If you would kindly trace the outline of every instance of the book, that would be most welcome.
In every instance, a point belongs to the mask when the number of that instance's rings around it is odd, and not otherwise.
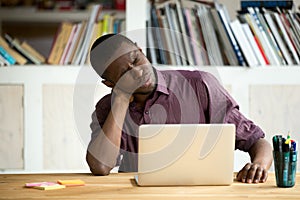
[[[174,23],[174,26],[175,36],[177,40],[176,41],[179,49],[180,57],[182,65],[187,65],[188,62],[186,61],[188,60],[184,44],[183,37],[181,29],[181,26],[178,24],[180,23],[178,14],[177,9],[177,4],[173,3],[175,4],[169,4],[170,9],[172,18]]]
[[[227,9],[221,4],[220,4],[215,0],[214,0],[215,6],[216,9],[219,15],[223,25],[226,31],[227,35],[230,39],[231,44],[237,57],[239,65],[242,66],[246,66],[246,63],[242,53],[238,44],[235,38],[229,25],[230,21],[229,15]]]
[[[79,33],[78,38],[76,41],[75,48],[74,46],[74,51],[73,51],[71,56],[70,61],[71,64],[75,64],[75,62],[78,57],[82,47],[84,38],[84,35],[86,31],[87,25],[87,21],[83,20],[85,21],[80,22],[82,23],[81,29]]]
[[[8,63],[10,62],[5,59],[7,58],[5,58],[0,54],[0,66],[9,66],[12,64]]]
[[[91,39],[93,33],[94,23],[96,23],[101,10],[102,10],[102,5],[98,4],[92,6],[91,13],[88,20],[83,38],[82,45],[80,49],[74,62],[75,65],[84,65],[86,62],[87,57],[89,49],[89,47]]]
[[[251,18],[249,13],[245,13],[243,14],[239,14],[238,16],[239,20],[243,23],[247,23],[249,26],[254,37],[256,43],[263,58],[267,66],[268,65],[270,64],[269,58],[268,58],[262,45],[261,39],[258,36],[260,33],[258,29],[258,28],[254,22]]]
[[[262,26],[262,27],[266,34],[266,37],[270,44],[275,54],[275,55],[279,61],[281,65],[286,65],[286,62],[281,51],[281,50],[276,42],[272,32],[271,31],[263,15],[258,8],[254,8],[256,14]]]
[[[147,56],[153,65],[157,65],[156,51],[155,49],[153,33],[154,32],[151,24],[151,19],[149,19],[149,21],[147,23],[147,32],[146,30],[147,38]],[[150,59],[149,57],[150,54]]]
[[[87,49],[88,47],[88,51],[89,53],[91,48],[91,47],[96,39],[100,36],[98,34],[99,26],[100,24],[96,22],[94,24],[92,33],[90,43],[89,42]],[[85,63],[91,64],[90,63],[90,54],[88,53],[86,59]]]
[[[76,26],[73,38],[72,39],[69,49],[66,56],[63,64],[71,64],[72,57],[74,54],[76,50],[77,45],[80,35],[80,34],[82,30],[82,23],[78,23],[73,26]]]
[[[217,38],[214,23],[211,21],[212,17],[208,9],[205,5],[198,4],[197,7],[197,14],[200,21],[204,38],[205,42],[206,49],[208,56],[210,65],[224,65],[220,50],[219,42]]]
[[[212,6],[212,2],[200,1],[195,1],[189,0],[191,1],[181,1],[182,5],[182,7],[186,9],[184,13],[185,18],[187,22],[186,30],[190,35],[190,42],[192,47],[191,49],[195,64],[199,66],[206,65],[210,65],[205,41],[203,32],[203,28],[201,25],[200,20],[198,16],[198,10],[197,6],[199,5]]]
[[[37,59],[42,63],[45,63],[46,62],[46,58],[35,49],[28,43],[29,42],[24,41],[21,43],[21,47],[24,49]]]
[[[156,56],[158,60],[158,63],[163,64],[167,64],[167,60],[164,49],[163,48],[162,42],[162,38],[159,24],[157,14],[157,10],[156,5],[152,4],[150,9],[151,15],[151,19],[153,30],[154,45],[156,52]],[[173,26],[171,26],[170,17],[170,13],[166,11],[167,15],[170,29],[173,29]],[[175,40],[175,38],[173,34],[172,35],[172,40]],[[168,15],[169,13],[169,17]]]
[[[282,52],[283,56],[286,61],[286,62],[288,65],[292,65],[294,64],[290,54],[288,51],[288,49],[282,37],[274,20],[273,13],[273,11],[271,11],[264,9],[264,16],[273,34],[275,39],[278,44],[278,45]]]
[[[234,66],[238,65],[238,61],[235,53],[233,49],[228,36],[227,35],[226,31],[218,14],[218,13],[215,8],[211,8],[210,11],[212,15],[213,19],[216,24],[217,27],[216,31],[219,36],[222,47],[224,54],[225,55],[229,65],[233,65]]]
[[[166,49],[168,53],[167,55],[169,56],[169,63],[167,64],[176,65],[176,59],[175,57],[173,43],[171,39],[171,31],[173,30],[169,29],[169,28],[166,16],[164,15],[160,15],[160,17],[162,24],[162,31],[164,35],[166,45]]]
[[[65,48],[69,39],[73,26],[73,24],[69,22],[62,22],[59,27],[53,40],[51,49],[48,58],[47,62],[50,64],[59,64]]]
[[[252,50],[253,50],[254,53],[259,65],[263,66],[267,65],[267,64],[256,41],[255,40],[254,35],[253,35],[249,26],[247,23],[242,23],[241,26],[244,32],[247,39],[248,40]]]
[[[236,19],[231,22],[230,21],[230,26],[241,49],[245,57],[248,64],[248,66],[258,66],[259,64],[259,63],[255,55],[247,37],[244,32],[239,20],[237,19]]]
[[[288,34],[278,13],[276,12],[273,13],[274,17],[274,18],[276,22],[283,37],[284,41],[285,41],[288,48],[291,53],[293,59],[295,64],[300,64],[300,60],[298,55],[297,54],[296,50],[290,39]]]
[[[177,12],[179,22],[180,30],[182,34],[184,46],[186,53],[186,58],[188,63],[187,64],[191,65],[195,65],[195,63],[191,50],[190,42],[189,41],[188,34],[186,28],[186,22],[184,16],[182,5],[181,1],[179,0],[175,0],[175,1]]]
[[[196,21],[194,13],[193,15],[193,10],[189,8],[184,8],[184,12],[187,23],[187,29],[189,33],[190,39],[189,39],[191,47],[192,47],[192,51],[191,51],[196,65],[200,66],[203,65],[204,61],[209,59],[206,59],[206,55],[205,53],[205,57],[203,60],[203,56],[202,52],[207,51],[203,50],[203,45],[201,45],[199,37],[202,37],[202,34],[198,28],[197,30],[198,26],[196,25]]]
[[[298,34],[299,33],[295,32],[295,28],[293,23],[290,22],[293,22],[288,19],[290,19],[288,14],[284,11],[286,10],[282,10],[282,12],[279,11],[279,13],[282,18],[282,20],[285,26],[287,32],[296,50],[298,54],[299,57],[300,55],[300,41],[298,39]]]
[[[41,61],[36,58],[29,52],[24,49],[21,45],[18,39],[14,38],[13,39],[10,35],[6,34],[4,35],[6,36],[4,36],[8,44],[17,51],[24,57],[32,63],[35,64],[40,65],[41,63]]]
[[[258,0],[242,0],[240,1],[241,9],[243,10],[247,10],[249,6],[250,7],[253,7],[269,9],[276,8],[276,7],[288,9],[292,9],[293,5],[293,0]]]
[[[10,47],[9,45],[1,35],[0,37],[0,46],[1,46],[15,59],[18,64],[23,65],[27,63],[28,62],[26,58],[24,57],[19,53]]]
[[[15,58],[8,53],[1,45],[0,47],[0,54],[3,59],[6,60],[9,65],[14,65],[16,62]]]
[[[64,47],[64,49],[59,62],[60,65],[66,64],[66,59],[67,55],[70,51],[71,46],[74,40],[74,36],[76,32],[78,27],[77,24],[72,24],[72,28],[67,41]]]
[[[275,51],[276,51],[272,46],[268,38],[267,34],[264,29],[254,9],[255,8],[250,7],[248,8],[249,16],[249,20],[252,20],[253,26],[256,30],[255,31],[257,35],[267,56],[269,60],[272,65],[280,65],[281,63],[281,62],[277,56]]]

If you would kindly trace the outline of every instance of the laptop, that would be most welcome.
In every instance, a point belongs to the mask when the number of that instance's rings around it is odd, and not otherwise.
[[[139,143],[138,166],[138,171],[135,180],[139,186],[158,186],[187,185],[230,185],[233,181],[234,156],[235,140],[235,126],[232,124],[149,124],[139,126]]]

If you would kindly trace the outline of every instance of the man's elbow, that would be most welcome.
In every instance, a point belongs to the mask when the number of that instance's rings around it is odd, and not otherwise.
[[[93,175],[98,176],[106,176],[110,174],[110,170],[111,170],[110,168],[104,165],[101,164],[96,167],[94,166],[95,167],[90,167],[90,171],[91,171]]]
[[[89,153],[87,153],[86,159],[91,171],[93,175],[98,176],[104,176],[109,175],[112,168],[105,165],[96,159]]]

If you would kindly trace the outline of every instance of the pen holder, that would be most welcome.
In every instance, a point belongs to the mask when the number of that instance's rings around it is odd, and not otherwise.
[[[273,151],[274,165],[275,171],[276,183],[278,187],[292,187],[295,185],[295,181],[297,165],[297,151],[289,152],[285,152]]]

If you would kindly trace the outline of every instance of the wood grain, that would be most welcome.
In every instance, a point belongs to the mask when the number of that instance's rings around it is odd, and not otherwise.
[[[300,179],[300,175],[298,172],[296,184],[293,188],[279,188],[275,186],[274,174],[270,173],[267,183],[252,184],[248,184],[237,182],[236,181],[230,186],[190,186],[186,187],[182,186],[170,187],[141,187],[137,186],[134,180],[134,174],[128,173],[121,173],[117,174],[110,174],[109,176],[99,177],[88,174],[34,174],[0,175],[0,199],[38,199],[42,200],[49,199],[142,199],[214,199],[229,199],[237,200],[248,199],[264,199],[268,200],[287,199],[300,199],[300,188],[299,183]],[[33,189],[23,187],[26,182],[53,181],[57,181],[59,179],[80,179],[86,182],[86,186],[70,187],[58,190],[44,191]]]
[[[0,85],[0,169],[22,169],[24,164],[23,151],[24,144],[23,127],[23,91],[23,85]]]

